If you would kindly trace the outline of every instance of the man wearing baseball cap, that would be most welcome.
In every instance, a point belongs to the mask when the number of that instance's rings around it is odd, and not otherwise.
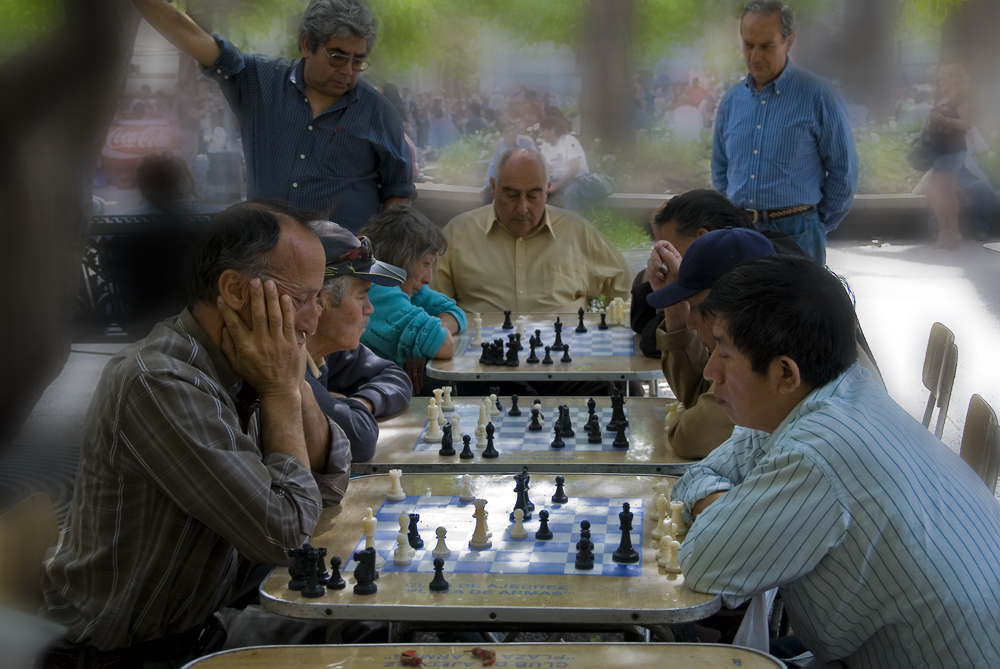
[[[654,308],[663,310],[664,320],[656,332],[658,348],[662,351],[661,365],[665,378],[680,402],[677,413],[668,419],[668,436],[672,450],[681,457],[697,459],[705,457],[732,434],[735,425],[715,401],[714,384],[702,376],[713,347],[712,320],[701,315],[697,307],[704,301],[715,283],[742,262],[751,258],[774,255],[776,251],[771,241],[753,228],[727,228],[705,233],[692,242],[683,256],[669,242],[665,242],[666,253],[661,255],[666,261],[657,269],[665,278],[667,285],[647,296],[647,303]],[[881,384],[881,378],[874,364],[859,343],[858,348],[859,360]]]
[[[315,334],[307,338],[308,366],[306,376],[321,410],[344,430],[351,444],[352,461],[365,462],[373,458],[379,431],[376,418],[395,413],[407,406],[412,396],[412,385],[404,371],[394,363],[381,358],[360,342],[373,308],[367,296],[371,285],[398,286],[407,278],[405,271],[374,259],[369,239],[357,237],[346,229],[330,221],[314,221],[310,225],[322,242],[326,257],[325,277],[320,299],[323,308]]]

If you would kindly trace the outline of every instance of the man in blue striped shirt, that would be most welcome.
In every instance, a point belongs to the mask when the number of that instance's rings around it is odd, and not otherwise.
[[[1000,507],[974,471],[914,419],[904,412],[856,361],[855,316],[850,296],[838,277],[811,260],[785,255],[748,260],[717,282],[700,308],[703,316],[712,319],[716,345],[704,373],[714,384],[718,403],[738,427],[731,438],[686,472],[671,494],[685,505],[685,522],[695,519],[680,549],[679,558],[688,587],[721,596],[731,608],[758,594],[779,586],[794,632],[820,663],[839,661],[851,667],[934,666],[1000,666]]]
[[[748,75],[725,94],[717,113],[712,152],[712,178],[714,187],[738,205],[750,211],[758,228],[778,230],[791,236],[800,247],[821,263],[825,262],[826,233],[837,227],[851,206],[858,179],[858,159],[844,101],[826,80],[793,65],[787,57],[795,38],[793,10],[778,0],[756,0],[745,7],[741,21],[741,36]]]
[[[249,197],[275,197],[321,213],[355,233],[384,207],[406,203],[415,196],[409,152],[404,140],[402,121],[388,100],[360,78],[376,40],[378,21],[362,0],[312,0],[303,15],[299,35],[302,59],[292,61],[242,53],[223,37],[208,34],[166,0],[132,0],[147,21],[182,52],[194,58],[221,87],[240,124],[243,140]]]

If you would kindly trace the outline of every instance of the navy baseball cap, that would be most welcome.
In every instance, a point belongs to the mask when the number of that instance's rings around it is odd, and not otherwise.
[[[758,231],[747,228],[727,228],[709,232],[699,237],[690,245],[681,262],[678,280],[648,295],[647,302],[653,308],[660,309],[672,306],[710,288],[723,276],[746,259],[776,254],[771,241]]]
[[[389,264],[381,262],[374,258],[371,242],[367,237],[357,237],[348,230],[330,221],[315,221],[310,224],[322,242],[326,258],[325,279],[341,276],[353,276],[381,286],[400,286],[407,277],[406,271]]]

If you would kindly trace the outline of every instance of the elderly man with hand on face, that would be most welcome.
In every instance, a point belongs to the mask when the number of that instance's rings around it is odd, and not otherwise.
[[[218,622],[213,615],[230,600],[247,576],[247,563],[288,564],[287,550],[309,540],[323,507],[340,502],[349,484],[350,446],[342,430],[321,411],[305,378],[307,337],[315,332],[320,314],[318,298],[323,286],[324,248],[307,223],[313,216],[279,201],[261,200],[237,204],[217,215],[192,253],[187,276],[190,306],[108,360],[88,411],[68,526],[45,564],[42,585],[47,608],[43,616],[68,628],[65,639],[50,655],[44,666],[140,666],[145,662],[181,664],[202,653]]]
[[[575,312],[586,305],[587,295],[604,295],[608,301],[629,296],[631,271],[622,254],[590,223],[575,213],[547,205],[548,169],[542,154],[530,149],[510,148],[497,161],[496,176],[490,180],[494,203],[454,217],[443,230],[449,245],[439,260],[435,276],[435,288],[458,303],[465,312],[500,312],[510,309],[516,313],[540,312],[555,313]]]
[[[703,373],[714,385],[717,403],[739,429],[704,460],[691,466],[672,489],[672,499],[683,502],[685,523],[692,523],[678,551],[686,585],[696,591],[721,595],[726,607],[735,607],[778,586],[797,640],[814,656],[806,667],[1000,667],[1000,506],[974,470],[890,398],[883,387],[857,362],[855,309],[844,282],[826,268],[804,257],[773,256],[748,260],[720,279],[697,309],[703,318],[711,317],[715,346]],[[780,640],[787,651],[792,640]]]
[[[306,377],[323,412],[343,429],[349,439],[354,462],[366,462],[374,456],[379,430],[376,418],[393,414],[405,408],[412,398],[412,385],[405,372],[393,362],[380,358],[359,341],[374,310],[368,297],[373,284],[390,287],[399,286],[406,278],[406,271],[380,262],[373,257],[371,243],[365,238],[359,238],[331,221],[316,221],[310,225],[322,242],[326,257],[325,279],[321,299],[323,309],[315,334],[308,338],[309,366]]]

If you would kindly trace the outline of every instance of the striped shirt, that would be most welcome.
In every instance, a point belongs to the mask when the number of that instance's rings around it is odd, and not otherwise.
[[[850,208],[858,183],[859,161],[844,101],[825,79],[797,67],[788,61],[781,75],[758,92],[750,75],[727,91],[718,110],[713,141],[711,167],[713,186],[737,205],[748,209],[769,210],[801,205],[815,205],[823,226],[828,232],[837,227]]]
[[[303,85],[303,62],[242,53],[226,39],[214,34],[221,51],[216,63],[203,71],[218,82],[238,120],[242,133],[249,197],[278,197],[295,205],[320,212],[355,233],[380,210],[380,204],[390,198],[415,198],[410,154],[404,140],[402,122],[392,105],[363,79],[333,105],[314,119]]]
[[[867,371],[856,364],[843,375],[808,395],[772,434],[742,428],[704,460],[690,467],[673,491],[674,498],[684,501],[686,521],[693,504],[713,492],[728,491],[701,513],[682,544],[679,556],[687,584],[695,590],[721,595],[728,606],[735,606],[755,594],[780,586],[793,630],[820,662],[840,660],[852,667],[933,666],[1000,666],[1000,507],[986,486],[964,462],[897,405]]]
[[[69,522],[45,567],[43,586],[48,609],[44,616],[69,628],[67,640],[109,650],[181,633],[197,625],[226,602],[237,586],[240,558],[270,564],[287,564],[286,548],[298,546],[312,534],[323,506],[340,501],[347,487],[351,457],[349,444],[341,429],[331,422],[331,446],[325,473],[315,473],[295,458],[281,453],[261,454],[259,402],[254,391],[237,376],[223,356],[186,309],[182,314],[157,325],[146,339],[125,348],[107,363],[88,410]]]

